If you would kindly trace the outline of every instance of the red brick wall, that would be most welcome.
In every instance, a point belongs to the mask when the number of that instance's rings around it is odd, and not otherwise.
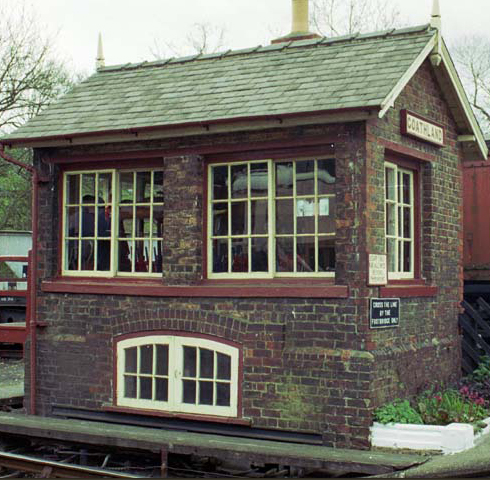
[[[49,416],[53,404],[99,409],[112,403],[114,385],[112,348],[115,335],[139,331],[170,330],[208,334],[243,344],[242,416],[251,421],[251,426],[320,434],[328,446],[367,448],[372,409],[384,401],[416,391],[435,377],[429,367],[438,365],[437,378],[443,380],[457,375],[459,358],[456,324],[460,287],[460,175],[458,154],[454,145],[454,127],[427,66],[423,67],[385,119],[345,125],[318,126],[122,144],[109,144],[58,151],[65,155],[135,151],[153,150],[192,147],[194,154],[166,157],[162,162],[165,173],[165,227],[163,283],[170,285],[197,285],[201,281],[203,252],[204,148],[214,144],[251,145],[265,141],[300,142],[323,135],[326,143],[335,142],[337,178],[337,213],[336,284],[349,286],[349,298],[223,298],[147,297],[112,295],[40,293],[38,318],[48,326],[39,332],[37,385],[39,412]],[[368,298],[379,296],[379,289],[367,287],[367,252],[384,253],[383,147],[379,137],[434,154],[438,161],[423,168],[423,272],[428,282],[441,288],[437,297],[403,299],[401,327],[383,331],[368,330]],[[41,278],[52,278],[58,269],[58,169],[51,169],[52,183],[41,188],[40,253]],[[446,125],[452,145],[441,151],[399,135],[399,111],[404,106]],[[37,151],[37,164],[52,152]]]

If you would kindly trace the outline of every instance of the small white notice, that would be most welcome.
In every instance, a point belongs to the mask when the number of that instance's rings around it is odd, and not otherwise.
[[[386,254],[369,254],[369,274],[368,285],[376,286],[377,285],[387,285],[387,258]]]
[[[319,215],[322,216],[328,216],[329,214],[329,198],[327,197],[325,198],[320,198],[319,201]]]

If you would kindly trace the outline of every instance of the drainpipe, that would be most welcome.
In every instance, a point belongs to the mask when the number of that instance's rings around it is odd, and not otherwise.
[[[38,186],[40,182],[49,180],[41,175],[35,167],[16,160],[9,155],[5,153],[5,146],[0,143],[0,158],[27,171],[31,174],[32,184],[32,196],[31,201],[32,215],[31,219],[32,227],[32,250],[30,254],[30,260],[29,275],[31,280],[29,292],[29,300],[30,312],[28,328],[30,339],[30,403],[29,414],[34,415],[36,411],[36,377],[37,353],[36,349],[37,345],[36,339],[37,335],[37,287],[38,237]]]

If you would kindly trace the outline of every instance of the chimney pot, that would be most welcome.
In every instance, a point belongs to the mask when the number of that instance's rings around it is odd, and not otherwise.
[[[302,33],[309,32],[309,0],[292,0],[292,33]]]

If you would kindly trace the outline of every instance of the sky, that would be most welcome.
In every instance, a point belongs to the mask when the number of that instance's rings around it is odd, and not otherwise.
[[[57,56],[68,64],[72,70],[88,75],[94,71],[98,35],[101,31],[106,65],[110,65],[156,59],[153,53],[157,50],[164,52],[166,57],[184,55],[189,44],[186,38],[196,24],[208,23],[225,29],[225,46],[234,49],[269,44],[271,39],[291,31],[291,0],[24,0],[35,16],[43,31],[52,36]],[[483,34],[490,37],[490,0],[440,0],[444,38],[450,42],[459,36],[471,33]],[[433,0],[390,0],[398,6],[404,22],[410,25],[429,23]],[[15,10],[23,0],[0,0],[0,5]]]

